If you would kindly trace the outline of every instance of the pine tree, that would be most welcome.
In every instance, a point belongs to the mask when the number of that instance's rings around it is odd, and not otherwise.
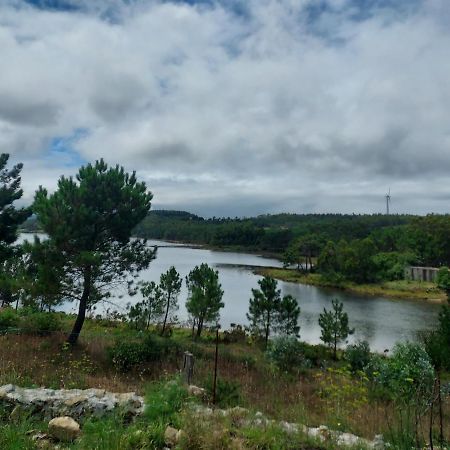
[[[20,250],[13,245],[18,236],[18,228],[31,214],[30,208],[16,208],[13,203],[22,197],[23,192],[20,186],[21,180],[20,173],[23,167],[22,163],[15,165],[12,169],[8,169],[7,165],[9,158],[9,154],[4,153],[0,155],[0,291],[1,305],[14,302],[17,300],[18,287],[16,282],[17,266],[20,265]]]
[[[160,282],[159,286],[162,292],[162,295],[165,308],[165,312],[161,332],[162,337],[165,332],[167,322],[171,315],[173,316],[178,309],[178,296],[181,290],[182,280],[180,276],[173,265],[172,265],[166,273],[161,274],[160,278]]]
[[[203,263],[192,270],[186,278],[186,281],[189,292],[188,299],[186,305],[187,310],[194,320],[193,330],[197,326],[196,337],[200,337],[204,324],[211,322],[218,322],[220,315],[220,309],[225,305],[222,301],[223,291],[219,282],[218,271],[211,268],[207,264]]]
[[[292,334],[297,335],[299,331],[298,320],[300,309],[295,298],[289,295],[281,298],[281,291],[277,289],[277,280],[267,276],[258,281],[260,289],[252,289],[253,298],[250,299],[249,306],[249,311],[246,318],[250,321],[251,326],[255,333],[263,336],[265,347],[267,347],[269,337],[272,330],[288,335]]]
[[[343,303],[338,301],[337,299],[332,299],[332,310],[328,311],[325,307],[323,312],[319,316],[319,324],[321,328],[321,335],[320,339],[326,344],[333,348],[333,354],[335,360],[337,357],[337,345],[345,339],[355,331],[349,327],[348,315],[343,310]]]
[[[127,174],[121,166],[111,168],[102,160],[81,167],[75,178],[60,177],[57,189],[51,196],[42,186],[36,193],[33,208],[48,238],[46,245],[51,247],[49,255],[53,254],[60,273],[58,283],[61,297],[79,302],[78,314],[68,341],[71,345],[76,343],[85,319],[86,311],[102,299],[111,295],[111,289],[123,283],[130,286],[139,271],[148,267],[155,254],[155,250],[148,248],[144,240],[130,240],[131,232],[138,223],[146,217],[151,205],[152,194],[147,191],[145,184],[137,181],[135,173]]]

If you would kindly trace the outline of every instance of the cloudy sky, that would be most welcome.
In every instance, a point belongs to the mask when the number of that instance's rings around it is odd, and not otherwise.
[[[384,195],[390,186],[393,212],[450,212],[450,0],[207,0],[173,1],[151,0],[0,0],[0,151],[9,153],[13,162],[23,161],[24,201],[30,203],[38,184],[53,189],[60,174],[73,175],[81,164],[100,158],[136,171],[154,193],[154,208],[184,209],[206,216],[243,216],[279,212],[340,212],[373,213],[385,211]]]

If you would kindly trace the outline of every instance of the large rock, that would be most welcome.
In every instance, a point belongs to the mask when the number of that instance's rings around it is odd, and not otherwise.
[[[0,404],[7,406],[12,410],[15,406],[19,410],[25,410],[29,412],[38,413],[49,419],[56,416],[70,416],[77,419],[87,415],[101,416],[119,407],[128,415],[133,416],[141,414],[144,408],[144,401],[142,397],[138,396],[133,392],[127,393],[116,393],[108,392],[102,389],[91,389],[81,390],[77,389],[69,390],[62,389],[56,390],[40,388],[36,389],[25,389],[12,385],[0,386]]]
[[[48,425],[49,430],[49,434],[56,440],[66,442],[70,442],[76,439],[81,433],[80,429],[80,425],[72,418],[67,416],[57,417],[51,420]]]

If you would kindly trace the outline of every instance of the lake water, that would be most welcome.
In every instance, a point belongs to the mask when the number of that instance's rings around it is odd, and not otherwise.
[[[300,323],[300,339],[310,343],[320,343],[320,329],[318,325],[318,317],[324,307],[330,308],[332,299],[337,298],[344,303],[344,309],[348,313],[350,326],[356,330],[349,343],[359,339],[366,339],[373,350],[380,351],[392,348],[396,341],[415,340],[418,332],[433,328],[439,311],[439,305],[418,301],[388,299],[381,297],[367,297],[337,290],[280,281],[279,285],[283,295],[290,294],[296,297],[301,308]],[[268,266],[281,267],[281,263],[277,260],[244,253],[222,252],[171,244],[160,241],[148,241],[152,245],[158,245],[158,254],[148,270],[142,272],[140,278],[149,281],[158,281],[160,274],[168,270],[172,264],[184,279],[191,269],[204,262],[217,269],[224,294],[223,300],[226,306],[221,310],[221,325],[225,330],[232,323],[247,324],[246,314],[252,288],[258,287],[257,282],[262,277],[254,275],[250,266]],[[140,300],[139,294],[131,298],[124,292],[114,292],[116,298],[110,300],[115,304],[100,305],[98,311],[103,311],[108,307],[123,310],[128,302],[134,303]],[[181,321],[188,319],[184,305],[187,295],[185,282],[179,297],[180,310],[178,315]],[[74,305],[66,305],[62,308],[67,311],[75,311]]]

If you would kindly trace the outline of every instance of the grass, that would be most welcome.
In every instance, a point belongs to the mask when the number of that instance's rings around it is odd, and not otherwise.
[[[183,351],[188,350],[195,354],[194,384],[205,387],[210,384],[214,363],[214,351],[213,334],[206,333],[200,340],[193,342],[190,337],[190,330],[175,329],[170,340],[176,343],[178,353],[173,357],[161,360],[145,361],[124,373],[117,370],[108,357],[108,349],[116,342],[127,342],[138,339],[141,334],[121,323],[95,320],[87,320],[78,344],[73,350],[64,344],[66,334],[72,324],[73,316],[61,315],[62,330],[46,336],[27,334],[0,334],[0,384],[12,383],[22,386],[42,386],[54,388],[84,388],[95,387],[117,392],[133,391],[146,396],[147,401],[152,407],[142,419],[132,424],[122,423],[120,416],[100,421],[86,421],[82,440],[70,448],[79,449],[122,449],[159,448],[167,424],[186,428],[190,431],[185,448],[215,448],[212,443],[213,430],[217,429],[216,442],[223,442],[224,448],[232,448],[242,439],[251,448],[267,449],[276,448],[322,448],[300,437],[292,445],[288,438],[280,437],[278,429],[236,431],[233,423],[219,420],[209,425],[209,431],[200,423],[191,423],[183,409],[188,397],[177,385],[167,385],[165,380],[174,378],[182,369]],[[332,361],[323,347],[305,345],[305,355],[316,363],[314,367],[287,373],[279,371],[268,362],[262,349],[256,344],[243,339],[229,344],[220,343],[219,352],[219,378],[226,404],[239,404],[254,411],[261,411],[270,418],[306,424],[312,426],[326,425],[331,428],[350,432],[369,439],[395,426],[396,417],[394,408],[389,402],[381,398],[367,396],[356,381],[338,370],[345,365],[344,361]],[[34,449],[25,433],[31,429],[46,429],[36,418],[25,418],[16,426],[0,415],[0,449]],[[446,436],[450,436],[450,399],[446,399],[444,406]],[[284,445],[276,447],[276,442],[280,442]]]
[[[323,279],[322,275],[315,273],[303,273],[293,269],[262,268],[255,271],[258,275],[269,276],[283,281],[314,285],[324,287],[330,287],[342,289],[354,292],[361,295],[382,296],[391,298],[404,299],[426,300],[438,303],[444,303],[447,299],[446,293],[438,288],[435,283],[404,280],[391,281],[367,284],[358,284],[346,281],[336,284]]]

